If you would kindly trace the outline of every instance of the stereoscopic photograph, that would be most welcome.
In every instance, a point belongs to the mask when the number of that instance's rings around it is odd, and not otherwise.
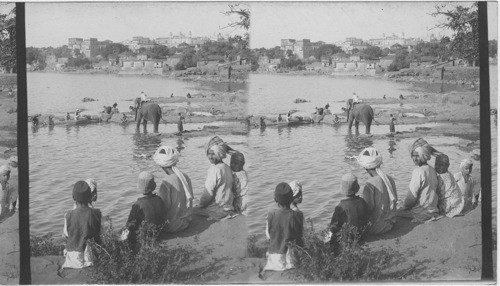
[[[497,64],[498,2],[67,2],[53,3],[25,3],[27,119],[27,154],[29,158],[29,214],[31,284],[242,284],[288,284],[374,282],[496,281],[497,141],[498,75]],[[0,4],[0,72],[0,131],[2,200],[0,217],[1,261],[1,284],[17,284],[19,278],[17,200],[17,98],[15,5]],[[491,169],[484,170],[485,162],[491,162]]]

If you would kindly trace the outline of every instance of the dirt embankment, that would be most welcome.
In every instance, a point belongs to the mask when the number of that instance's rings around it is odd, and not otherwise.
[[[5,160],[17,154],[17,74],[0,75],[0,165],[8,164]],[[18,212],[7,214],[0,217],[0,284],[19,284],[19,223]],[[17,180],[17,171],[13,171],[11,175],[11,180]],[[17,181],[13,184],[17,185]]]

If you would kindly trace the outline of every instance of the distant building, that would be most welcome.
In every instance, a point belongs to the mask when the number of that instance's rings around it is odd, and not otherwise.
[[[314,50],[318,49],[320,45],[320,43],[324,43],[322,42],[312,42],[308,39],[297,40],[293,39],[282,39],[281,42],[281,49],[285,51],[285,55],[288,50],[292,50],[293,54],[297,55],[299,59],[303,59],[308,58],[313,55]]]
[[[82,48],[83,38],[69,38],[68,41],[68,49],[72,50],[72,51],[76,49],[81,50]]]
[[[192,35],[190,31],[187,36],[185,34],[181,33],[177,35],[172,35],[169,37],[165,37],[157,38],[153,41],[157,44],[162,45],[169,47],[177,47],[181,44],[195,45],[201,45],[211,40],[209,37],[192,37]],[[216,37],[212,40],[219,40],[222,36],[220,37]]]
[[[97,38],[90,38],[84,40],[81,46],[81,53],[85,55],[88,58],[94,57],[98,55],[99,51],[99,46]]]
[[[418,38],[405,38],[403,32],[400,36],[395,34],[390,35],[392,36],[386,36],[384,33],[382,38],[370,39],[366,42],[370,45],[380,47],[381,49],[388,48],[396,44],[398,44],[404,47],[409,47],[410,49],[420,42],[424,41],[423,40]]]
[[[390,54],[380,59],[379,66],[383,68],[383,69],[387,69],[388,68],[390,64],[392,64],[395,59],[395,55],[394,54]]]

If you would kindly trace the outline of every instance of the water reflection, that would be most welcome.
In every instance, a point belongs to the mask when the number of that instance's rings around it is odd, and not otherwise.
[[[393,140],[389,140],[389,148],[388,150],[390,154],[390,157],[393,158],[393,152],[397,150],[394,146],[396,145],[395,141]]]
[[[352,134],[344,137],[344,141],[346,142],[346,154],[344,155],[349,156],[358,155],[364,148],[369,147],[373,145],[373,141],[370,136],[363,136],[365,135],[357,136],[359,135],[353,136]]]
[[[184,145],[184,141],[182,137],[178,137],[176,141],[177,146],[176,147],[177,150],[180,154],[181,152],[181,150],[185,149]]]

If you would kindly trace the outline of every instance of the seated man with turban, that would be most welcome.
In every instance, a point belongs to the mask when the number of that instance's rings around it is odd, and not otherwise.
[[[360,188],[357,177],[351,173],[348,173],[342,176],[341,189],[341,193],[345,194],[347,198],[340,201],[340,202],[336,207],[330,222],[330,231],[332,235],[330,242],[334,247],[338,247],[337,237],[336,235],[341,229],[344,224],[348,224],[357,228],[359,235],[368,222],[368,211],[369,207],[363,198],[356,195]]]
[[[463,213],[470,211],[480,200],[480,187],[478,183],[473,179],[471,175],[473,164],[472,160],[467,158],[462,161],[460,165],[461,171],[455,174],[454,177],[461,192],[463,197],[464,202]]]
[[[438,178],[435,169],[427,164],[427,161],[431,159],[431,155],[439,154],[439,152],[432,147],[423,139],[419,137],[410,147],[410,154],[413,161],[417,168],[413,170],[408,192],[405,199],[402,207],[398,212],[398,216],[412,218],[417,221],[424,221],[438,216],[438,194],[437,196]]]
[[[293,191],[293,195],[294,199],[291,205],[291,209],[295,211],[299,211],[298,204],[302,202],[303,197],[302,196],[302,183],[299,181],[295,180],[289,183],[289,184]]]
[[[207,216],[211,219],[218,220],[232,214],[234,210],[233,203],[234,198],[232,190],[234,180],[232,170],[223,160],[228,152],[234,152],[234,150],[216,136],[209,141],[205,148],[207,157],[211,164],[210,168],[208,169],[207,176],[205,183],[205,189],[200,199],[199,206],[196,210],[196,213],[203,216]]]
[[[159,197],[163,200],[166,213],[165,219],[169,222],[165,228],[166,231],[172,233],[186,229],[192,219],[192,215],[193,201],[194,197],[190,178],[176,166],[179,160],[179,154],[176,149],[169,146],[160,146],[154,154],[153,159],[157,165],[161,167],[165,175],[161,182],[160,188],[158,193]]]
[[[302,212],[298,211],[294,211],[289,208],[293,200],[293,191],[288,183],[281,183],[276,186],[274,196],[278,207],[268,212],[266,223],[266,235],[270,242],[266,255],[268,260],[263,270],[283,271],[288,269],[295,268],[295,257],[287,244],[294,242],[301,247],[304,245],[303,240],[303,226],[304,220]]]
[[[156,187],[156,184],[154,180],[154,176],[148,172],[144,171],[139,174],[137,185],[137,191],[144,196],[138,198],[136,202],[132,206],[126,225],[126,229],[128,230],[128,239],[131,244],[135,244],[137,241],[137,237],[139,233],[142,222],[145,222],[153,224],[160,228],[165,221],[165,216],[166,210],[164,207],[164,203],[160,197],[153,193]]]
[[[370,234],[381,234],[391,230],[395,222],[397,199],[397,190],[393,178],[385,174],[380,167],[383,163],[382,156],[375,148],[369,147],[361,151],[360,155],[356,158],[358,162],[367,172],[371,177],[366,183],[363,189],[361,196],[368,205],[368,218],[370,225],[366,231]]]
[[[66,213],[65,217],[63,233],[67,239],[66,247],[64,251],[65,261],[61,268],[81,268],[94,265],[91,259],[89,247],[87,245],[87,240],[94,239],[96,243],[101,243],[100,235],[101,231],[101,223],[102,215],[99,209],[89,207],[88,203],[91,199],[91,190],[88,184],[84,181],[79,181],[74,185],[73,192],[73,198],[76,203],[76,208]]]

